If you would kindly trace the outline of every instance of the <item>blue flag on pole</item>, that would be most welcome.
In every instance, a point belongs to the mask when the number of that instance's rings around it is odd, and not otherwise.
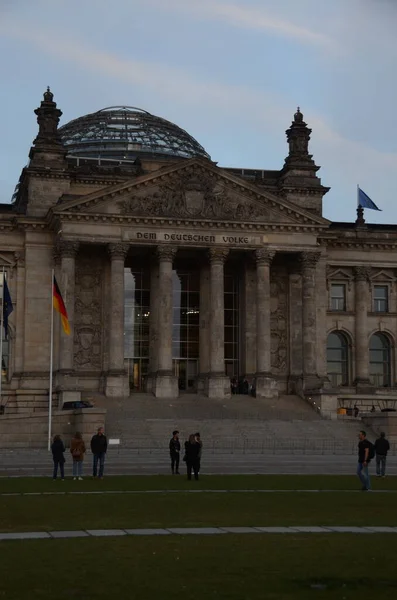
[[[362,189],[358,186],[358,206],[361,206],[362,208],[373,209],[371,210],[382,211],[376,205]]]
[[[4,277],[3,282],[3,323],[5,332],[5,336],[6,340],[8,336],[8,319],[9,315],[13,312],[13,306],[8,286],[6,279]]]

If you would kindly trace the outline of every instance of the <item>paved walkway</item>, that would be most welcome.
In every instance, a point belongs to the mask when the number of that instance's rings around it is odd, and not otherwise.
[[[112,529],[90,530],[61,531],[39,532],[24,532],[0,533],[0,541],[42,539],[58,539],[88,537],[114,537],[132,535],[132,536],[175,535],[214,535],[231,533],[236,534],[297,534],[340,533],[359,534],[390,533],[397,534],[397,527],[375,526],[360,527],[336,526],[295,526],[293,527],[211,527],[189,528],[169,528],[147,529]]]
[[[59,491],[37,492],[4,492],[0,493],[0,497],[5,496],[42,496],[65,495],[107,495],[133,494],[137,495],[142,494],[157,494],[161,495],[166,494],[215,493],[213,494],[236,493],[249,493],[253,494],[260,493],[290,493],[294,494],[299,493],[362,493],[362,489],[268,489],[191,489],[187,490],[177,489],[160,489],[158,490],[110,490],[88,491]],[[382,494],[397,494],[397,490],[371,490],[371,493]]]
[[[203,474],[235,474],[326,475],[330,474],[345,475],[355,475],[358,458],[354,455],[312,455],[308,454],[284,455],[224,454],[222,455],[204,455],[202,463]],[[138,455],[126,450],[111,450],[107,453],[105,467],[105,475],[140,475],[171,474],[168,454],[150,455]],[[35,450],[25,451],[21,450],[9,451],[1,450],[0,455],[0,476],[18,475],[23,476],[46,476],[52,472],[52,460],[47,450]],[[389,456],[387,464],[387,475],[397,475],[397,456]],[[91,475],[92,465],[91,456],[87,455],[83,468],[85,475]],[[66,475],[71,474],[72,461],[66,454]],[[375,474],[375,464],[371,464],[370,469],[371,476]]]

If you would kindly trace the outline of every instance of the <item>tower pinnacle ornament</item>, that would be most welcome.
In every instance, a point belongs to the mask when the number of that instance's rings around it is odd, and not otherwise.
[[[52,150],[58,147],[63,150],[62,144],[58,132],[58,126],[62,111],[58,109],[56,104],[53,100],[53,94],[51,91],[49,86],[44,94],[39,108],[34,111],[37,116],[37,122],[39,126],[39,131],[37,136],[33,143],[38,150],[41,147],[52,148]]]

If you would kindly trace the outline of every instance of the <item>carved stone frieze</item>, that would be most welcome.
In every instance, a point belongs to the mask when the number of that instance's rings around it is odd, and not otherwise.
[[[108,251],[111,258],[111,260],[123,259],[124,260],[128,252],[129,248],[129,244],[121,243],[111,243],[109,244],[108,245]]]
[[[265,247],[266,248],[260,248],[256,250],[255,250],[254,254],[255,258],[257,264],[264,263],[268,264],[270,265],[276,253],[275,251]]]
[[[120,200],[118,204],[123,214],[142,216],[188,218],[213,219],[223,219],[241,221],[260,220],[274,220],[270,210],[265,206],[239,198],[236,194],[232,194],[214,178],[203,175],[183,175],[177,174],[167,182],[162,183],[151,194],[143,196],[136,195],[127,199]]]
[[[271,293],[271,366],[273,374],[283,375],[287,374],[288,366],[288,273],[286,268],[277,267],[275,273],[272,270],[270,291]]]
[[[208,254],[210,262],[211,263],[224,263],[226,260],[228,256],[229,252],[229,250],[224,248],[213,247],[209,249]]]
[[[77,263],[76,268],[75,301],[74,353],[74,364],[76,369],[85,370],[101,370],[102,364],[102,268],[98,259],[94,256],[85,258]]]

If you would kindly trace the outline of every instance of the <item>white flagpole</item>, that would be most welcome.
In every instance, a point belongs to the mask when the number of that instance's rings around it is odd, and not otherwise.
[[[2,276],[2,295],[1,312],[0,321],[1,325],[0,330],[0,406],[2,403],[2,388],[3,366],[3,336],[6,332],[3,332],[4,322],[4,302],[5,272],[5,268],[3,265]]]
[[[48,423],[48,450],[51,450],[52,424],[52,402],[53,380],[53,342],[54,318],[53,295],[54,269],[52,269],[51,274],[51,324],[50,331],[51,329],[50,337],[51,335],[50,344],[50,361],[49,384],[49,400]]]

